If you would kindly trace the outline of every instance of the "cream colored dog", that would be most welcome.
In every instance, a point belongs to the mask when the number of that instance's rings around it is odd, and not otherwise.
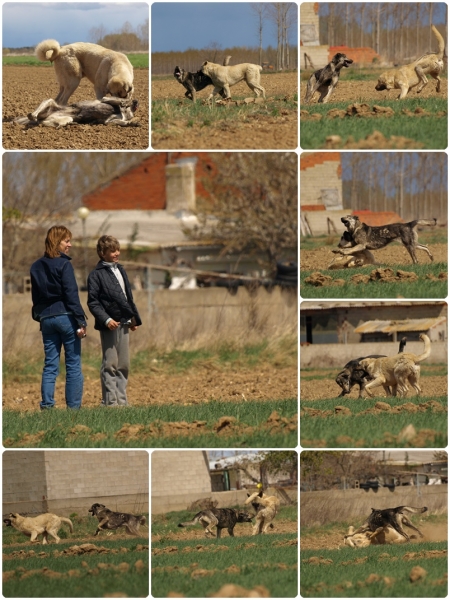
[[[344,536],[344,545],[354,548],[364,548],[373,545],[379,545],[405,543],[407,540],[390,526],[378,527],[374,532],[368,531],[356,533],[354,527],[350,525],[347,535]],[[416,536],[411,536],[409,537],[413,538]]]
[[[94,85],[96,97],[99,101],[108,94],[121,98],[131,98],[133,91],[133,68],[129,60],[124,54],[108,49],[96,44],[80,42],[62,46],[55,40],[49,39],[39,43],[35,50],[36,56],[42,61],[49,61],[53,63],[60,90],[54,101],[61,105],[67,105],[70,96],[74,93],[83,77],[87,77]]]
[[[73,533],[73,525],[71,520],[67,518],[61,517],[51,513],[45,513],[35,517],[26,517],[22,516],[18,513],[10,513],[8,518],[3,521],[9,521],[11,526],[20,531],[30,538],[30,542],[36,542],[38,534],[43,534],[43,545],[48,544],[48,535],[52,536],[58,544],[60,540],[58,533],[62,523],[69,525],[70,532]]]
[[[431,343],[429,337],[424,334],[420,334],[419,338],[424,342],[424,352],[420,355],[405,352],[391,357],[375,358],[366,358],[360,361],[361,367],[369,373],[374,379],[365,386],[367,393],[372,396],[371,389],[382,385],[387,395],[390,393],[389,386],[393,388],[394,395],[398,393],[402,397],[408,392],[408,382],[412,385],[418,394],[421,392],[418,382],[419,381],[420,371],[419,363],[423,361],[431,355]]]
[[[404,99],[410,90],[418,86],[416,92],[419,94],[428,83],[427,75],[431,75],[437,82],[435,91],[440,92],[441,81],[439,75],[444,67],[443,59],[445,47],[445,42],[442,36],[433,24],[431,28],[438,42],[438,53],[426,53],[412,63],[398,68],[386,71],[379,77],[378,82],[375,88],[378,91],[395,89],[401,89],[398,99]]]
[[[224,89],[226,98],[231,98],[230,87],[238,83],[244,79],[249,87],[254,92],[257,97],[262,93],[263,98],[265,98],[265,90],[260,84],[260,75],[262,68],[261,66],[249,63],[244,63],[231,66],[224,66],[207,61],[205,61],[201,69],[204,74],[210,77],[214,85],[214,88],[207,101]]]
[[[261,493],[258,491],[250,495],[245,502],[245,504],[256,503],[261,505],[264,507],[255,514],[255,524],[252,530],[252,535],[255,535],[267,532],[279,509],[280,501],[276,496],[268,496],[263,493],[261,498],[259,495]]]

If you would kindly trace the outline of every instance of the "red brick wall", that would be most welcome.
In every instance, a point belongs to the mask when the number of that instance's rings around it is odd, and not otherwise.
[[[358,64],[372,64],[373,59],[376,58],[380,61],[380,57],[371,47],[365,47],[353,48],[346,46],[337,46],[329,48],[329,60],[331,60],[336,53],[344,53],[348,57]]]
[[[147,158],[137,166],[130,169],[126,172],[83,198],[83,204],[91,210],[164,210],[166,205],[165,180],[165,167],[170,161],[171,165],[178,159],[190,156],[198,156],[196,167],[196,190],[197,196],[208,196],[202,184],[202,179],[215,176],[215,165],[210,155],[206,153],[167,153],[159,152]]]
[[[339,152],[316,152],[314,153],[303,153],[300,158],[300,170],[304,170],[310,168],[328,161],[336,161],[340,163],[341,160]]]

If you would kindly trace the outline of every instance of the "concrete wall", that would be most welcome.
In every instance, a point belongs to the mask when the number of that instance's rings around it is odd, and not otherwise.
[[[300,349],[300,368],[313,367],[337,367],[341,368],[349,361],[362,356],[366,356],[370,354],[380,354],[388,356],[398,354],[399,343],[388,343],[382,342],[374,343],[355,344],[313,344],[309,346],[302,346]],[[426,364],[447,363],[448,349],[446,342],[433,342],[431,348],[431,356],[420,364]],[[406,351],[412,353],[419,354],[423,352],[423,342],[407,342]]]
[[[427,505],[428,511],[424,516],[435,513],[440,514],[447,514],[448,485],[428,486],[419,486],[420,495],[418,495],[416,486],[406,486],[396,487],[394,493],[387,488],[380,488],[376,491],[359,489],[304,492],[300,492],[300,524],[310,527],[332,521],[344,521],[355,517],[355,526],[361,524],[363,518],[371,513],[371,508],[382,508],[406,505],[418,507]],[[328,514],[332,518],[327,518]]]
[[[261,288],[252,293],[241,286],[234,296],[225,289],[217,287],[189,290],[158,290],[151,296],[145,291],[134,291],[134,297],[144,324],[131,337],[131,352],[154,346],[165,349],[175,347],[198,347],[219,341],[224,342],[256,342],[279,335],[286,335],[297,331],[297,289],[283,290],[277,286],[271,291]],[[33,353],[42,352],[42,341],[38,323],[31,320],[31,294],[3,295],[3,353]],[[83,342],[84,347],[100,349],[100,337],[93,327],[93,320],[87,308],[87,292],[80,292],[80,300],[88,315],[88,336]]]
[[[321,162],[312,167],[301,170],[300,177],[301,192],[300,201],[300,206],[311,205],[325,205],[325,194],[323,190],[328,189],[336,189],[339,203],[336,209],[343,209],[342,202],[342,190],[341,163],[340,159],[337,160],[332,159]],[[324,153],[319,153],[321,158]]]
[[[64,451],[52,450],[28,452],[8,451],[3,452],[3,512],[43,512],[48,511],[55,512],[63,516],[76,512],[82,516],[87,516],[89,507],[95,502],[105,504],[110,509],[131,512],[148,512],[149,486],[149,457],[147,451]]]

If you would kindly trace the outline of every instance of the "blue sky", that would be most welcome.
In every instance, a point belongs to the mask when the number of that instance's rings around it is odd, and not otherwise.
[[[51,38],[55,39],[62,44],[81,41],[88,42],[90,29],[103,26],[107,34],[120,30],[124,23],[128,21],[134,29],[145,22],[149,17],[149,4],[142,2],[105,2],[90,2],[86,3],[78,2],[5,2],[2,7],[2,20],[3,48],[15,48],[25,46],[34,46],[44,39]]]
[[[250,7],[250,2],[156,2],[151,7],[151,52],[183,51],[189,48],[203,49],[212,44],[221,49],[237,46],[257,47],[259,42],[257,31],[257,17]],[[266,21],[263,31],[263,47],[276,46],[276,31],[272,22]],[[294,24],[291,30],[290,40],[292,44],[297,44],[297,33],[298,25]],[[295,11],[298,6],[294,5]]]

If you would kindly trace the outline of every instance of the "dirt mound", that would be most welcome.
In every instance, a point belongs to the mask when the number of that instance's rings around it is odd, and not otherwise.
[[[12,66],[3,66],[3,148],[8,149],[27,149],[31,150],[42,149],[101,149],[136,150],[149,148],[149,69],[134,69],[134,97],[139,100],[139,107],[136,114],[140,122],[140,127],[127,128],[99,125],[90,125],[70,126],[63,128],[39,127],[27,130],[20,126],[9,121],[14,117],[25,116],[47,98],[56,97],[57,85],[53,68],[41,67]],[[68,103],[73,103],[83,100],[95,99],[93,85],[84,78]]]

